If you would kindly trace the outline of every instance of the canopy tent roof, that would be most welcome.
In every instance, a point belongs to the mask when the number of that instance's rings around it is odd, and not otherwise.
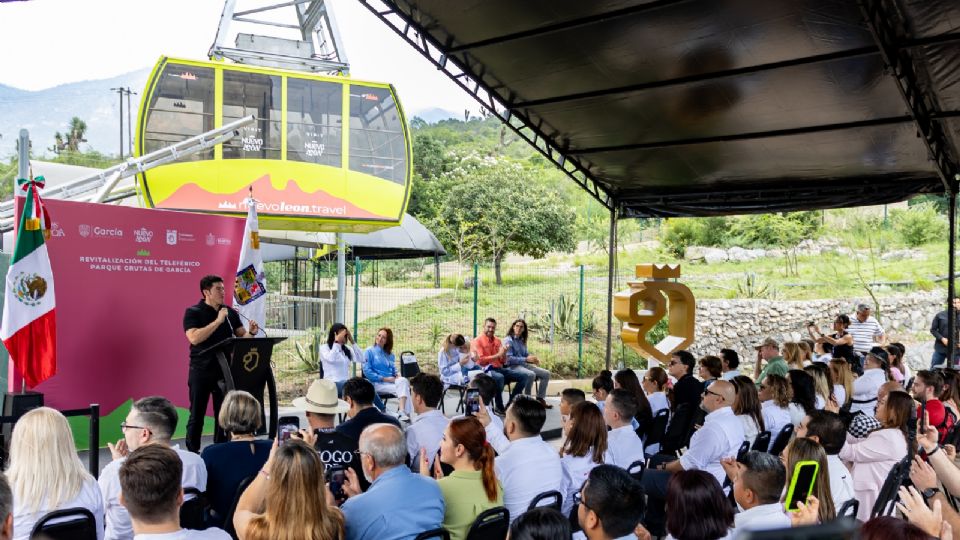
[[[364,260],[381,259],[398,259],[440,256],[446,255],[446,251],[431,231],[409,214],[405,214],[400,226],[392,227],[369,233],[343,233],[344,241],[349,248],[351,257],[359,257]],[[294,231],[260,231],[263,242],[278,246],[313,248],[317,248],[323,245],[337,245],[334,233]],[[336,251],[332,252],[320,258],[336,258]],[[293,249],[289,249],[289,256],[284,258],[293,259]]]
[[[960,152],[960,2],[953,0],[531,0],[359,0],[602,203],[624,215],[669,216],[751,213],[892,203],[919,193],[941,192],[956,185]]]

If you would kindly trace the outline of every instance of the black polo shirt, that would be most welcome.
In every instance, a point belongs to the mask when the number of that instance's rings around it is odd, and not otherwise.
[[[236,311],[228,309],[228,317],[205,341],[195,345],[190,345],[190,366],[194,369],[212,369],[217,366],[215,350],[202,355],[202,351],[221,341],[234,336],[234,329],[242,327],[242,322]],[[218,311],[201,300],[195,305],[188,307],[185,312],[183,320],[184,333],[191,329],[205,327],[216,320]]]

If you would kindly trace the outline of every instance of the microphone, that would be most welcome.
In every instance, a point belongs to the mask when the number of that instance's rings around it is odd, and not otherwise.
[[[242,318],[249,322],[255,322],[245,315],[236,308],[235,307],[224,304],[223,307],[226,307],[236,313]],[[259,330],[263,332],[264,337],[269,337],[263,327],[259,327]],[[232,327],[231,325],[231,330],[233,330]],[[229,316],[228,319],[229,321]]]

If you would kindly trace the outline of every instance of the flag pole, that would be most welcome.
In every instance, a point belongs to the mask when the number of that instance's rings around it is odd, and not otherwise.
[[[18,187],[17,178],[28,178],[32,180],[32,167],[30,163],[30,141],[28,129],[21,129],[19,133],[18,156],[18,176],[13,179],[14,185],[13,195],[15,204],[18,191]],[[26,386],[25,377],[21,376],[21,394],[26,394]],[[16,235],[14,235],[14,247],[16,244]],[[11,255],[14,251],[12,248],[10,251]],[[18,235],[20,230],[16,230]]]

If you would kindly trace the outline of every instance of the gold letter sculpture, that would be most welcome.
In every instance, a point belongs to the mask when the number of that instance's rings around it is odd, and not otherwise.
[[[694,341],[695,325],[695,300],[690,289],[681,283],[668,281],[680,277],[680,265],[638,264],[635,271],[636,278],[646,278],[646,281],[627,281],[631,289],[614,294],[614,316],[624,323],[621,330],[621,341],[642,356],[655,359],[663,363],[668,362],[672,353],[688,346]],[[647,342],[647,334],[664,316],[668,316],[668,335],[656,345]]]

